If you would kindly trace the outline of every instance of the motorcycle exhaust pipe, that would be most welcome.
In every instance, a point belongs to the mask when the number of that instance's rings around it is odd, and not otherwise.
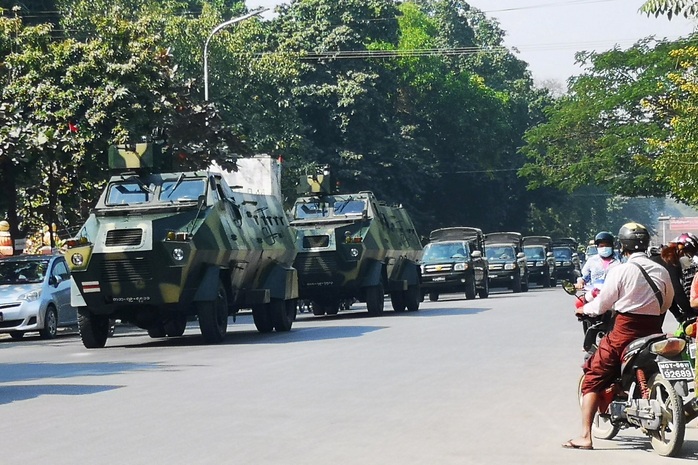
[[[685,418],[687,423],[694,419],[698,417],[698,398],[694,397],[688,402],[684,406],[684,412]]]

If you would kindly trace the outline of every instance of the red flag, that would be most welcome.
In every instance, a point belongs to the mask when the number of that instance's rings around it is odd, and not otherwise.
[[[75,124],[69,121],[68,124],[68,126],[69,132],[73,133],[77,133],[78,131],[78,126]]]

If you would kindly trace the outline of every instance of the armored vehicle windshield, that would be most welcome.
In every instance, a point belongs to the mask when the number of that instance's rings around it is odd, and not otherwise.
[[[325,219],[335,217],[362,216],[367,209],[367,204],[366,199],[358,198],[351,196],[329,196],[321,199],[314,197],[307,197],[298,199],[295,204],[293,210],[293,216],[294,220],[302,220]]]
[[[105,206],[125,206],[164,202],[168,203],[196,201],[200,195],[206,194],[206,177],[198,177],[186,179],[181,176],[168,179],[160,177],[148,180],[146,185],[140,178],[135,178],[112,182],[108,185]]]

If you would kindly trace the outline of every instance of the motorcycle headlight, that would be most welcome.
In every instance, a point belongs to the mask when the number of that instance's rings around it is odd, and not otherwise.
[[[683,351],[687,342],[683,339],[677,338],[667,338],[667,339],[660,341],[654,343],[650,345],[650,352],[655,354],[664,356],[669,357],[673,357],[677,355]]]
[[[19,296],[17,300],[21,300],[29,302],[34,301],[40,298],[41,294],[41,290],[39,289],[40,290],[36,290],[28,292]]]
[[[514,263],[506,263],[504,267],[505,270],[512,270],[516,269],[516,264]]]
[[[454,271],[462,271],[467,270],[468,266],[468,264],[464,263],[456,263],[454,266]]]

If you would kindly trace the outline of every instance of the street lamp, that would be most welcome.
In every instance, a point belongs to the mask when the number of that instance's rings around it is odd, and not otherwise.
[[[218,25],[211,31],[205,43],[204,50],[204,77],[205,97],[205,101],[208,101],[208,53],[209,42],[215,34],[224,28],[244,20],[262,13],[268,10],[268,8],[262,8],[239,17],[233,18]]]
[[[662,245],[666,245],[666,222],[670,220],[672,216],[658,216],[658,221],[662,223]]]

